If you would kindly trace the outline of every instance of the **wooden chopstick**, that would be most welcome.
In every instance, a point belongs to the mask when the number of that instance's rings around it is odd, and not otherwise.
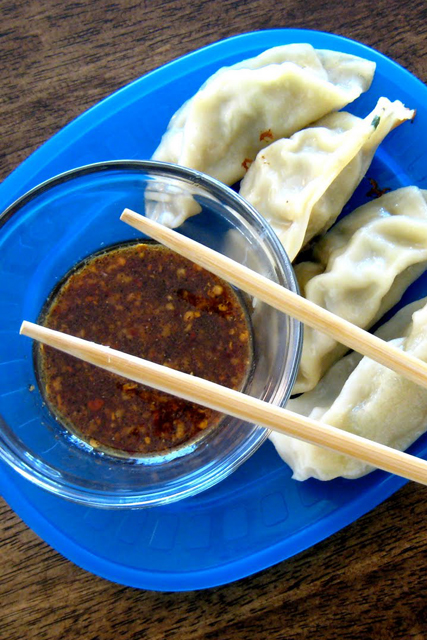
[[[423,484],[427,484],[427,462],[405,453],[300,415],[214,383],[92,342],[25,321],[21,325],[20,333],[109,371],[135,381],[249,422],[310,442],[359,459],[373,466]]]
[[[310,301],[229,258],[205,246],[129,209],[124,209],[120,219],[140,231],[248,293],[309,326],[330,336],[339,342],[389,368],[408,379],[427,388],[427,364],[420,360],[315,304]]]

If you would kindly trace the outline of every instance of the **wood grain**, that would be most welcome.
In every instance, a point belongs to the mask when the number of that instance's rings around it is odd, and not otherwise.
[[[427,551],[427,494],[425,488],[408,485],[371,513],[312,549],[255,576],[234,584],[197,593],[173,594],[150,593],[121,587],[88,574],[62,558],[36,537],[3,502],[0,507],[0,640],[102,639],[153,640],[219,639],[300,640],[308,638],[351,640],[421,640],[427,637],[426,571]],[[427,6],[424,0],[405,4],[398,0],[360,0],[356,3],[278,0],[169,0],[135,1],[79,0],[53,3],[49,0],[0,0],[0,26],[1,112],[0,179],[4,177],[42,143],[88,107],[140,75],[176,57],[224,37],[258,29],[293,27],[324,30],[355,38],[392,57],[427,82]]]

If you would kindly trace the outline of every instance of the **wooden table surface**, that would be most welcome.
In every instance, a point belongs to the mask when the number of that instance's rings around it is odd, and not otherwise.
[[[45,639],[210,639],[352,639],[427,639],[427,489],[411,484],[354,524],[300,555],[237,583],[201,592],[166,594],[134,590],[104,581],[69,563],[39,538],[0,500],[0,640]],[[282,27],[310,28],[341,34],[368,44],[401,63],[426,83],[427,79],[427,6],[424,0],[407,3],[396,0],[360,0],[356,2],[303,0],[216,0],[93,0],[89,1],[0,0],[1,119],[0,178],[4,178],[37,147],[83,111],[123,85],[174,58],[225,37],[253,30]]]

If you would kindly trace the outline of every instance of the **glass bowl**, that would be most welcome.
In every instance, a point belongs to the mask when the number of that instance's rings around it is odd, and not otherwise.
[[[152,215],[161,210],[174,214],[188,206],[194,214],[179,227],[180,232],[241,262],[293,291],[297,290],[294,273],[284,250],[270,227],[252,207],[231,189],[198,172],[159,162],[115,161],[86,166],[64,173],[34,188],[8,208],[0,219],[0,457],[26,478],[57,495],[83,504],[107,508],[140,507],[167,503],[195,494],[212,486],[227,476],[250,456],[267,438],[268,430],[225,416],[220,425],[196,441],[163,455],[123,458],[94,449],[64,428],[46,406],[39,388],[34,363],[32,342],[18,333],[23,319],[36,322],[46,300],[54,287],[77,262],[107,246],[142,238],[141,234],[118,220],[126,206],[142,214],[150,209]],[[252,374],[244,390],[248,394],[276,405],[284,405],[290,395],[298,367],[301,344],[301,324],[257,300],[249,300],[248,309],[253,331],[254,361]]]

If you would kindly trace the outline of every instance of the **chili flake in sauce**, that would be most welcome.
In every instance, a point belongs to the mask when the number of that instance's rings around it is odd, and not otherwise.
[[[251,331],[247,315],[240,299],[227,283],[186,259],[159,245],[147,243],[114,247],[89,258],[69,274],[49,303],[42,320],[45,326],[87,339],[236,389],[242,389],[250,370],[252,355]],[[223,415],[214,411],[133,382],[43,345],[39,345],[37,357],[40,378],[46,400],[51,409],[65,426],[92,445],[134,454],[152,454],[171,449],[195,439],[204,431],[218,424]]]

